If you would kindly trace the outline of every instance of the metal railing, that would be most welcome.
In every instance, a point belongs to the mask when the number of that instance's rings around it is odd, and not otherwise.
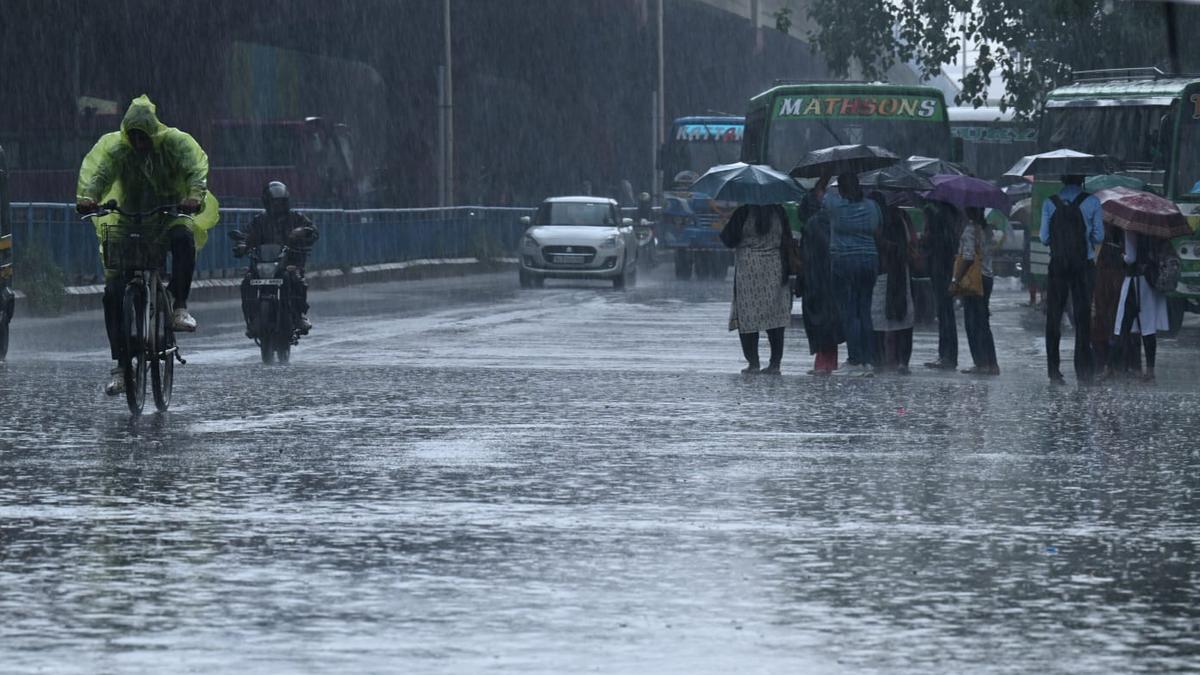
[[[309,270],[342,268],[426,259],[467,258],[489,259],[509,256],[516,250],[524,230],[520,217],[533,214],[533,208],[463,206],[450,208],[349,210],[313,209],[301,211],[315,222],[321,236],[308,257]],[[14,247],[40,246],[64,272],[70,285],[99,283],[103,277],[97,240],[91,222],[82,221],[70,203],[15,203],[11,205]],[[246,262],[233,257],[228,232],[243,228],[261,209],[222,208],[220,223],[210,231],[207,245],[197,254],[197,278],[224,278],[242,275]]]

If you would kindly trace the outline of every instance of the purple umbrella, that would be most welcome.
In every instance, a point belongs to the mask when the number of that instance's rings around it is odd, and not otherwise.
[[[962,207],[997,208],[1007,213],[1009,208],[1009,197],[997,186],[987,181],[965,175],[938,175],[931,178],[935,188],[923,195],[928,199],[939,201]]]

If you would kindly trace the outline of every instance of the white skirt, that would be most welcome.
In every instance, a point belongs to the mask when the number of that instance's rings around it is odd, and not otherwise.
[[[1138,333],[1145,336],[1154,335],[1160,330],[1165,331],[1169,330],[1169,321],[1166,296],[1156,290],[1140,276],[1136,277],[1127,276],[1124,281],[1121,292],[1114,329],[1114,335],[1120,336],[1125,317],[1126,303],[1132,282],[1136,280],[1138,289],[1139,315],[1132,323],[1131,332]]]

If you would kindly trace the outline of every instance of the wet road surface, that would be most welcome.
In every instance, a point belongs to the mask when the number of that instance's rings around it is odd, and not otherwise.
[[[903,377],[813,379],[802,330],[789,331],[783,378],[743,377],[737,339],[726,331],[728,284],[674,282],[666,268],[625,294],[597,285],[552,283],[543,291],[519,291],[514,274],[389,284],[313,293],[315,332],[294,351],[290,366],[262,367],[232,302],[195,306],[202,332],[185,338],[172,411],[131,421],[122,403],[99,393],[109,366],[98,313],[14,322],[13,351],[0,372],[0,667],[5,672],[517,672],[521,673],[880,672],[1088,673],[1194,671],[1200,667],[1200,414],[1200,334],[1193,316],[1178,339],[1160,341],[1159,383],[1053,388],[1045,381],[1039,323],[1017,290],[998,291],[992,305],[1002,377],[986,380],[926,371]],[[913,364],[933,358],[935,334],[918,332]]]

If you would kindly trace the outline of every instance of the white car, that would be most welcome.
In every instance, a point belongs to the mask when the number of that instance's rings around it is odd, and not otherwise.
[[[591,197],[552,197],[543,202],[532,219],[528,217],[521,219],[527,228],[520,245],[519,256],[520,260],[519,275],[521,286],[525,288],[543,286],[545,278],[611,280],[615,288],[622,289],[636,284],[639,244],[631,218],[622,218],[618,203],[611,199]]]

